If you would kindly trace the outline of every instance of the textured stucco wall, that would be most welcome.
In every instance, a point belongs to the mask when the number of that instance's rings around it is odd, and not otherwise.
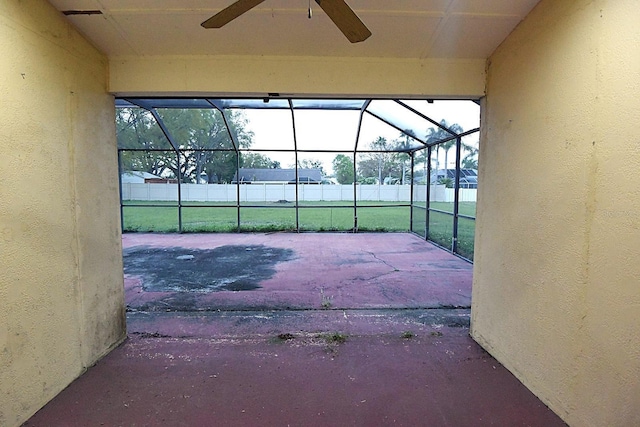
[[[0,426],[17,426],[43,405],[120,340],[125,332],[121,253],[119,233],[117,174],[113,99],[106,91],[108,75],[106,59],[93,48],[46,2],[38,0],[8,0],[0,3],[0,161],[3,182],[0,186],[0,329]]]
[[[543,0],[493,54],[488,63],[487,95],[484,106],[481,145],[472,314],[472,335],[566,421],[575,426],[640,426],[640,209],[640,186],[637,179],[640,163],[640,3],[636,0]]]
[[[477,98],[484,95],[485,72],[485,61],[476,59],[431,59],[425,60],[372,58],[298,57],[276,57],[224,56],[216,57],[183,56],[179,57],[110,57],[110,91],[116,94],[127,95],[170,94],[174,95],[241,94],[264,94],[274,92],[286,95],[333,96],[345,97],[364,96],[395,96],[469,98]]]

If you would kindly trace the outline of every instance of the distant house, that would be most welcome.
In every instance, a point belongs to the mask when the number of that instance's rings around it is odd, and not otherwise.
[[[158,179],[161,177],[146,172],[140,171],[129,171],[121,173],[121,183],[145,183],[145,179]]]
[[[257,183],[266,184],[280,184],[285,183],[294,184],[296,181],[296,174],[295,169],[268,169],[240,168],[234,176],[232,183],[239,182],[245,184]],[[298,169],[298,179],[299,183],[310,184],[321,184],[323,179],[321,169]]]
[[[460,188],[466,188],[477,189],[477,169],[460,169]],[[447,178],[455,181],[456,173],[456,169],[441,169],[439,170],[433,170],[431,176],[431,182],[436,183],[439,179],[443,179]]]
[[[141,171],[128,171],[121,174],[121,181],[124,185],[124,183],[177,183],[176,179],[165,178],[149,173]]]

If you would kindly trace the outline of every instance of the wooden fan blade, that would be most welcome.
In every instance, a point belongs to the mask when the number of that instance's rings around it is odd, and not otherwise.
[[[205,28],[220,28],[251,9],[262,3],[265,0],[239,0],[237,1],[200,24]]]
[[[349,40],[352,44],[366,40],[372,34],[369,30],[353,11],[345,2],[344,0],[314,0],[316,2],[340,30]]]

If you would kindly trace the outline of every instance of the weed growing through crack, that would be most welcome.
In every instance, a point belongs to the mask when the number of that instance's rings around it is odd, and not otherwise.
[[[439,337],[443,336],[443,333],[439,331],[433,331],[432,333],[431,331],[431,336],[435,336]]]
[[[296,336],[290,333],[280,333],[280,334],[273,336],[268,339],[268,342],[272,344],[281,344],[286,343],[296,338]]]
[[[295,337],[293,334],[289,333],[282,333],[278,335],[277,338],[282,341],[286,341],[294,339]]]
[[[324,292],[323,288],[320,289],[321,299],[321,306],[323,309],[327,309],[331,308],[332,304],[332,297],[330,297],[324,294]]]
[[[409,331],[406,331],[401,334],[401,338],[406,339],[410,339],[415,337],[415,334],[413,332]]]
[[[325,337],[328,343],[332,343],[341,344],[347,341],[347,335],[336,332],[328,335]]]

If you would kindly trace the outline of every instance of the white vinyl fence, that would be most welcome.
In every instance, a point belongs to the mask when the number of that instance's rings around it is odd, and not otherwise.
[[[236,203],[238,194],[236,184],[181,184],[181,197],[184,202],[219,202]],[[122,200],[131,201],[178,201],[178,184],[138,183],[122,183]],[[295,201],[295,185],[285,184],[254,184],[240,186],[240,202],[275,202],[283,200]],[[356,200],[361,201],[410,202],[410,185],[356,185]],[[353,185],[307,185],[299,185],[299,201],[353,201]],[[431,201],[444,202],[454,202],[454,189],[439,185],[431,185]],[[476,202],[476,189],[460,189],[460,201],[467,202]],[[414,190],[414,201],[423,203],[426,199],[426,185],[415,185]]]

